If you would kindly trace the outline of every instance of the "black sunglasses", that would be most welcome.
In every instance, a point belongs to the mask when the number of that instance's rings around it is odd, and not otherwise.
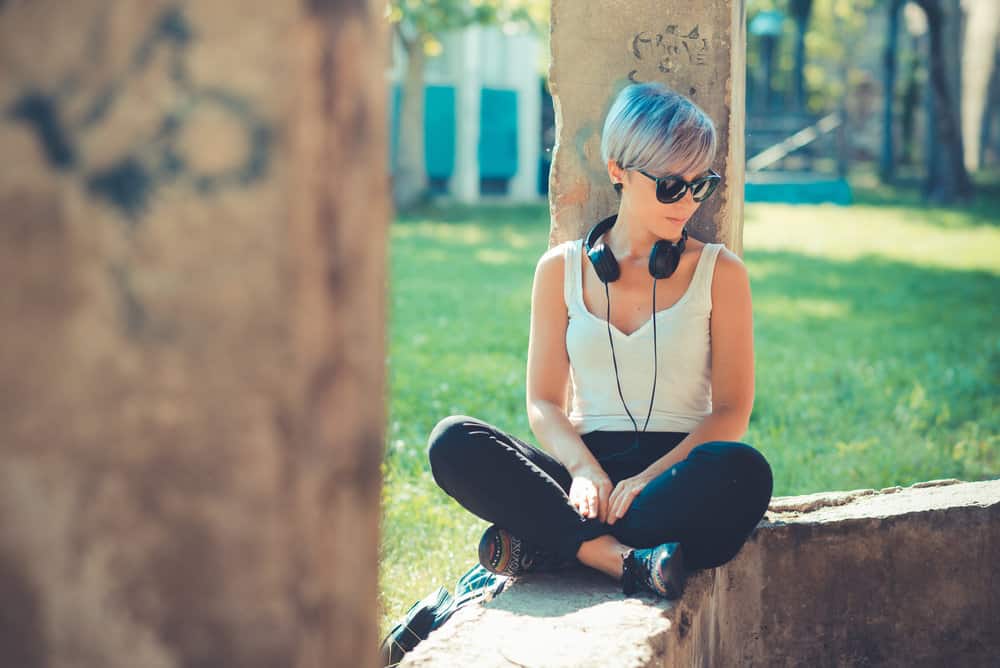
[[[710,169],[708,174],[689,182],[676,175],[670,175],[662,177],[656,177],[641,170],[635,170],[656,182],[656,196],[659,201],[666,204],[677,202],[683,197],[687,190],[691,189],[693,201],[702,202],[712,194],[721,181],[721,175]]]

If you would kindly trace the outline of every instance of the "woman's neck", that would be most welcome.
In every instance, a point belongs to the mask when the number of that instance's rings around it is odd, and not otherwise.
[[[617,260],[625,262],[629,261],[644,262],[648,261],[653,245],[662,238],[653,234],[641,224],[636,222],[623,211],[619,211],[618,217],[615,224],[606,235],[606,240]],[[678,233],[677,239],[668,239],[675,243],[679,242],[682,234]]]

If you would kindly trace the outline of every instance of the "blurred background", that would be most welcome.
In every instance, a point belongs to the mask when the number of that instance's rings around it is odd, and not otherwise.
[[[746,201],[743,232],[744,256],[753,288],[756,391],[754,411],[744,440],[765,454],[775,472],[774,496],[911,484],[934,479],[986,480],[1000,476],[1000,334],[997,326],[1000,301],[1000,3],[995,0],[747,0]],[[486,524],[462,509],[433,484],[426,461],[426,437],[438,420],[450,414],[473,415],[534,443],[525,413],[525,365],[533,268],[549,244],[548,177],[555,127],[548,85],[548,1],[392,1],[386,11],[394,35],[385,78],[390,91],[391,171],[397,213],[390,236],[389,417],[384,465],[380,606],[384,629],[433,588],[449,584],[476,562],[476,546]]]
[[[997,43],[1000,3],[990,0],[748,0],[746,89],[747,201],[851,202],[850,174],[873,174],[883,183],[923,185],[929,198],[946,203],[970,198],[974,187],[967,174],[995,168],[1000,160],[1000,70]],[[536,201],[547,194],[555,120],[548,84],[548,2],[541,0],[480,1],[442,0],[435,2],[391,2],[387,13],[394,32],[386,77],[390,86],[391,164],[397,208],[404,210],[430,197],[468,203],[484,200]]]

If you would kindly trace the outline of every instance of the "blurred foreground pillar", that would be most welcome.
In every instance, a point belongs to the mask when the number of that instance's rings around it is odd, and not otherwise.
[[[157,2],[38,0],[0,3],[0,599],[0,665],[28,668],[368,666],[375,663],[377,539],[383,413],[385,236],[389,217],[384,107],[382,3],[364,0]]]
[[[717,124],[720,143],[715,168],[724,178],[721,188],[698,210],[688,228],[694,237],[706,242],[724,242],[730,250],[742,256],[742,222],[744,179],[745,77],[745,0],[635,0],[625,4],[612,0],[552,0],[552,19],[550,84],[556,111],[557,139],[550,180],[551,244],[582,237],[599,220],[618,211],[618,198],[612,187],[600,151],[602,124],[616,94],[631,82],[661,81],[700,105]]]

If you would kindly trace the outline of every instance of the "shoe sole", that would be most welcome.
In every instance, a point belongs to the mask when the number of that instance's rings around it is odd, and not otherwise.
[[[478,550],[479,562],[487,570],[496,575],[507,576],[517,575],[520,570],[520,550],[519,545],[516,549],[510,536],[507,532],[492,525],[486,530],[481,538]]]
[[[676,549],[671,555],[664,571],[661,571],[667,592],[665,597],[669,600],[674,600],[682,597],[686,578],[686,571],[684,566],[684,562],[682,545],[678,543]]]

